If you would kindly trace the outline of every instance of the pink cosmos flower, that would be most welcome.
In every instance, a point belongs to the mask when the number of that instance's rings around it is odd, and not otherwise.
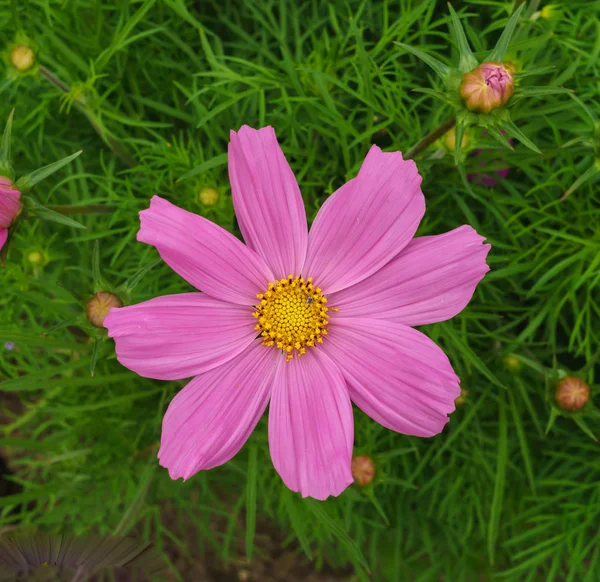
[[[133,306],[112,309],[104,322],[115,342],[119,362],[143,376],[168,380],[195,377],[172,401],[164,418],[159,460],[175,480],[226,463],[240,450],[270,403],[268,426],[270,451],[274,466],[290,489],[318,499],[340,494],[353,480],[351,466],[353,443],[353,402],[385,428],[426,438],[441,432],[459,394],[459,381],[443,351],[428,337],[411,327],[446,320],[463,310],[488,268],[485,259],[490,247],[467,225],[441,235],[413,238],[426,207],[415,162],[404,160],[399,152],[385,153],[373,145],[357,175],[325,201],[308,233],[305,211],[298,184],[271,127],[256,130],[246,126],[230,134],[229,171],[235,210],[246,245],[220,227],[155,195],[149,209],[142,211],[138,240],[155,246],[172,269],[203,292],[164,296]]]
[[[8,229],[13,221],[19,213],[21,208],[20,198],[21,194],[18,190],[12,189],[12,181],[7,178],[0,176],[0,250],[4,245],[8,236]]]

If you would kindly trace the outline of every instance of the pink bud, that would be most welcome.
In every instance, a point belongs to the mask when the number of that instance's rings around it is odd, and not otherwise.
[[[371,483],[375,476],[375,463],[370,457],[363,455],[353,457],[351,461],[351,471],[356,485],[365,486]]]
[[[104,320],[113,306],[114,307],[122,307],[123,303],[117,295],[107,292],[98,292],[87,302],[86,309],[87,318],[89,322],[96,327],[102,328]]]
[[[460,88],[460,94],[470,112],[488,113],[495,109],[504,105],[512,95],[514,91],[514,83],[512,75],[501,63],[490,62],[482,64],[472,71],[463,76]]]
[[[580,410],[589,402],[590,388],[579,378],[567,376],[558,382],[555,394],[556,401],[561,409],[571,412],[575,412]]]
[[[3,247],[8,236],[8,229],[21,210],[21,206],[20,199],[21,193],[12,186],[12,180],[4,177],[0,176],[0,249]]]

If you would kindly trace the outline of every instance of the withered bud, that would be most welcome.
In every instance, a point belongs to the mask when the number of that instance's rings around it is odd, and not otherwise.
[[[351,471],[356,485],[363,487],[369,485],[373,480],[375,476],[375,463],[370,457],[363,455],[358,456],[354,456],[351,461]]]
[[[555,393],[555,399],[559,407],[565,411],[576,412],[580,410],[588,403],[590,394],[589,386],[580,379],[575,377],[567,376],[558,382]]]
[[[116,307],[123,307],[123,303],[118,296],[112,293],[102,291],[97,293],[86,303],[86,312],[88,321],[96,327],[101,328],[103,327],[103,323],[111,308]]]

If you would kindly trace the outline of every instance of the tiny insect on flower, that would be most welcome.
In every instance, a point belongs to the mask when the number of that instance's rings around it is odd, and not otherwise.
[[[159,297],[137,305],[112,309],[104,322],[115,342],[118,361],[143,376],[166,380],[195,377],[172,401],[164,417],[159,460],[175,480],[227,462],[241,449],[269,404],[269,445],[273,464],[289,489],[320,500],[340,493],[354,481],[351,465],[354,429],[352,402],[384,427],[403,433],[427,438],[441,432],[460,392],[459,381],[442,349],[413,326],[447,320],[464,309],[487,270],[486,257],[490,247],[469,225],[440,235],[413,238],[426,207],[416,163],[403,159],[400,152],[384,152],[375,145],[369,151],[356,177],[337,190],[321,207],[309,231],[299,186],[271,127],[256,130],[245,126],[231,134],[228,156],[232,196],[238,223],[247,245],[217,225],[155,196],[147,210],[142,211],[138,240],[155,246],[163,259],[181,276],[203,292]]]
[[[572,376],[567,376],[558,382],[555,393],[555,399],[559,407],[565,411],[576,412],[585,407],[589,400],[590,392],[589,386],[580,379]]]
[[[506,104],[514,92],[514,82],[512,76],[503,64],[494,62],[488,62],[480,65],[472,71],[463,76],[460,88],[460,94],[468,109],[478,113],[488,113]]]

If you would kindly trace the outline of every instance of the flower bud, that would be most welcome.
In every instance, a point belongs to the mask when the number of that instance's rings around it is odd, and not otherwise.
[[[363,455],[358,456],[354,456],[351,461],[351,471],[355,484],[362,487],[370,484],[373,480],[375,476],[375,463],[370,457]]]
[[[501,63],[489,62],[480,65],[475,69],[463,76],[460,88],[460,94],[467,108],[471,111],[479,113],[488,113],[497,108],[505,105],[514,92],[514,84],[513,77]]]
[[[41,265],[45,262],[45,258],[42,252],[36,250],[28,253],[27,257],[28,263],[29,261],[32,265],[37,266]]]
[[[462,405],[466,402],[469,392],[468,390],[461,388],[460,394],[455,400],[455,406],[458,406],[457,407]]]
[[[504,362],[507,368],[514,370],[520,368],[521,364],[520,360],[514,356],[512,355],[507,355],[504,360]]]
[[[558,382],[555,393],[555,399],[559,407],[565,411],[576,412],[582,409],[589,401],[590,390],[588,385],[578,378],[567,376]]]
[[[8,229],[21,211],[21,206],[20,199],[21,193],[12,186],[12,180],[4,177],[0,176],[0,250],[6,241],[8,234]]]
[[[449,152],[454,153],[456,145],[456,131],[454,127],[446,133],[442,139],[442,143],[445,149]],[[463,150],[467,147],[470,140],[467,133],[464,133],[461,145],[461,150]]]
[[[33,67],[35,60],[35,55],[33,51],[29,46],[21,45],[16,47],[11,51],[10,59],[13,66],[20,72],[25,72]]]
[[[217,204],[219,199],[219,195],[218,191],[214,188],[210,187],[206,187],[201,190],[199,194],[199,198],[200,202],[206,206],[213,206]]]
[[[103,323],[111,308],[116,307],[123,307],[123,303],[118,296],[112,293],[102,291],[97,293],[87,302],[86,309],[87,318],[90,323],[96,327],[103,328]]]

